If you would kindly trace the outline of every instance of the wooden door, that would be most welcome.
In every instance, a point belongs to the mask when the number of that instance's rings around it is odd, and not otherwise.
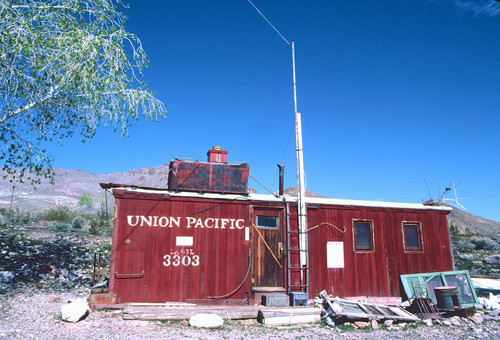
[[[284,256],[285,246],[283,237],[285,228],[283,216],[283,209],[261,208],[254,208],[252,222],[253,222],[252,253],[253,260],[252,271],[252,282],[254,287],[284,287],[284,273],[285,265]]]
[[[146,273],[146,259],[147,239],[145,234],[136,229],[131,232],[125,229],[121,224],[116,243],[116,247],[115,268],[115,272],[109,274],[114,276],[114,285],[118,303],[135,302],[147,302],[147,283],[148,277],[151,277],[151,273]]]

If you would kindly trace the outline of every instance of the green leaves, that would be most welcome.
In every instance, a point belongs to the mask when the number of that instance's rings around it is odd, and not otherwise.
[[[90,0],[26,0],[12,1],[0,0],[0,143],[0,158],[11,179],[23,177],[26,170],[41,175],[50,175],[51,158],[40,146],[44,141],[56,140],[60,142],[76,133],[81,134],[83,140],[92,139],[100,125],[112,125],[125,137],[131,123],[141,117],[154,120],[166,115],[166,108],[138,78],[143,68],[147,66],[147,58],[140,41],[136,36],[124,30],[125,16],[116,10],[116,2],[109,0],[94,1]]]

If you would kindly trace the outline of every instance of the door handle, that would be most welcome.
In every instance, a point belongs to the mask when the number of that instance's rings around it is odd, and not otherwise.
[[[284,249],[283,244],[282,242],[278,242],[278,258],[283,258],[284,254]]]

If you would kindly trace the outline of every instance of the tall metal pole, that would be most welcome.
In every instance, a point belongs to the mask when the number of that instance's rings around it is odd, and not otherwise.
[[[298,201],[298,218],[299,240],[300,257],[301,275],[302,280],[304,280],[304,275],[305,267],[307,267],[307,255],[305,251],[307,250],[307,240],[306,236],[307,228],[307,214],[305,200],[305,186],[304,173],[303,154],[302,139],[301,114],[297,110],[296,80],[295,65],[295,60],[294,41],[292,40],[291,44],[292,52],[293,74],[294,100],[295,123],[296,139],[296,149],[297,171],[297,177],[298,191],[297,195]]]

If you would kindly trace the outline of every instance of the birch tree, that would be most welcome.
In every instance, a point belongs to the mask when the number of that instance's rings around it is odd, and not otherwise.
[[[147,65],[147,57],[138,38],[124,29],[125,17],[116,6],[124,6],[120,0],[0,0],[0,162],[6,175],[11,181],[23,179],[36,183],[41,176],[52,177],[52,158],[43,145],[50,141],[60,142],[76,134],[80,134],[83,142],[92,139],[100,125],[112,125],[114,129],[126,136],[129,125],[139,118],[156,120],[166,115],[166,107],[154,95],[140,79],[141,72]]]

